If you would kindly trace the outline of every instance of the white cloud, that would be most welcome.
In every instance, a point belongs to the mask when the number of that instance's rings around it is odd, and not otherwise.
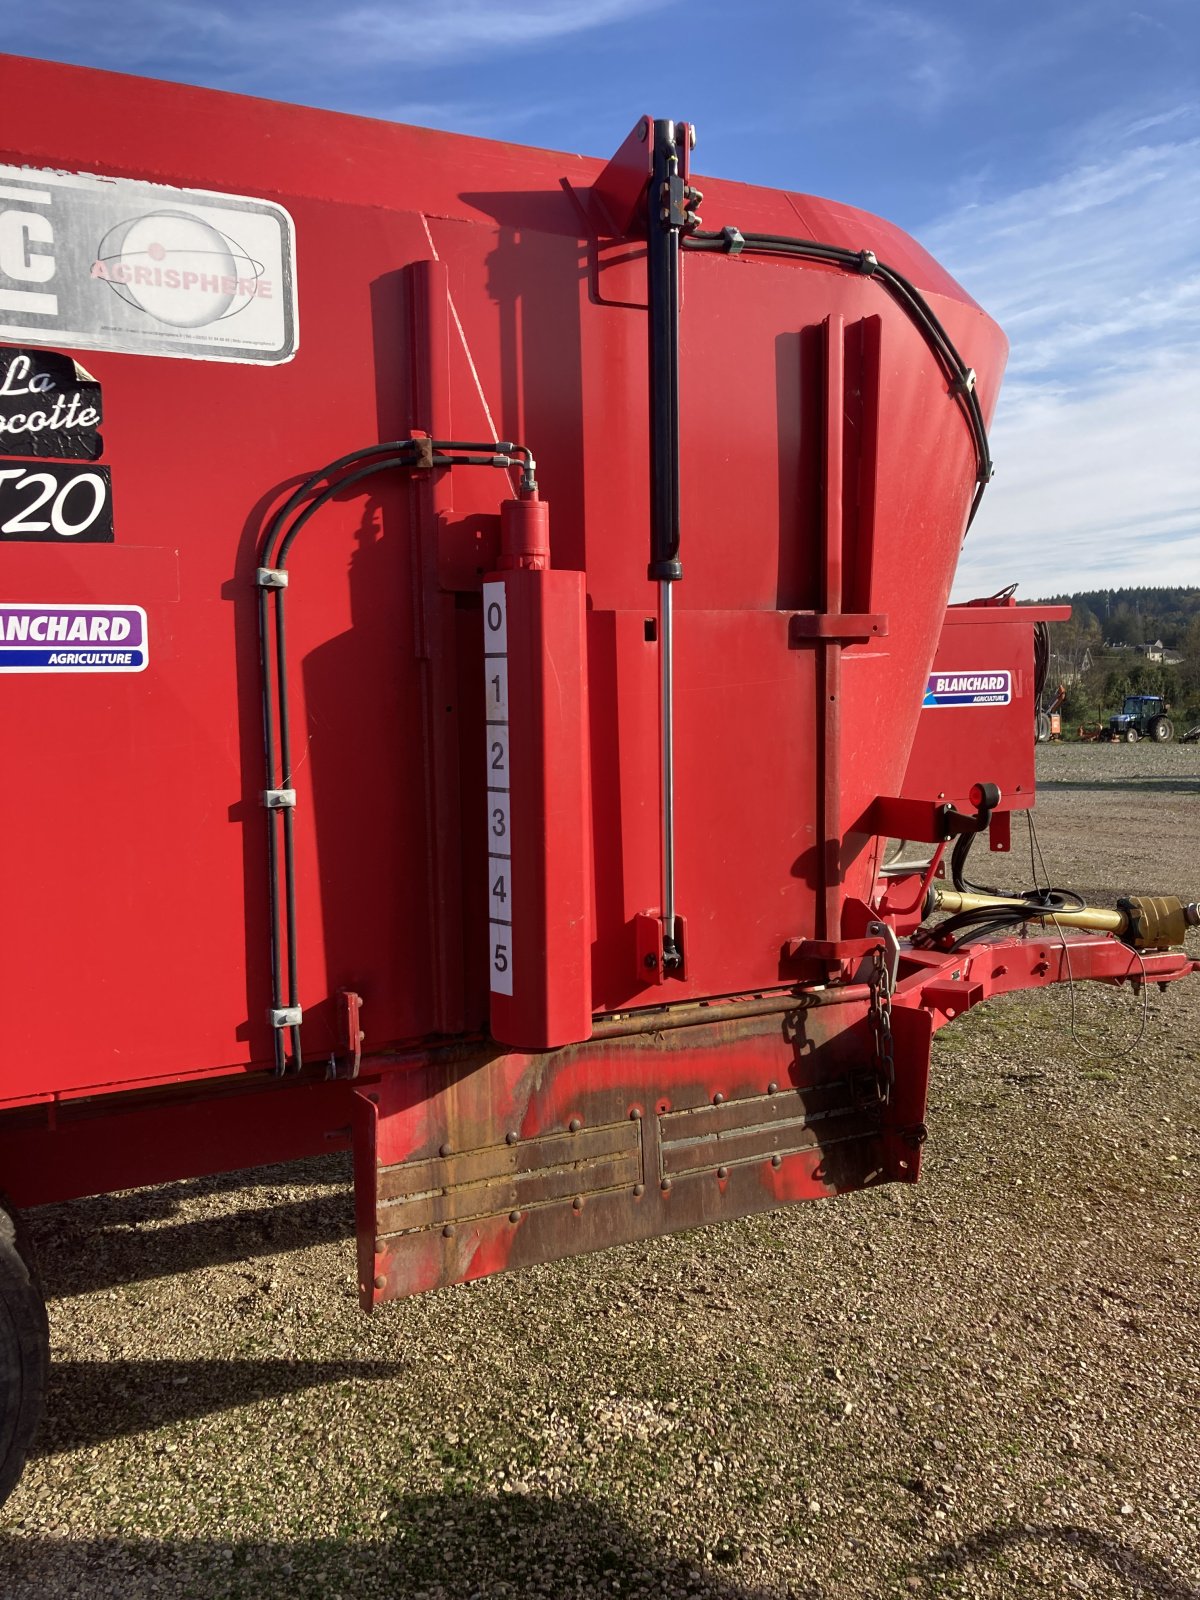
[[[498,3],[494,0],[440,0],[437,5],[419,4],[364,5],[333,16],[330,35],[355,53],[370,49],[373,55],[399,61],[433,62],[512,52],[562,39],[656,8],[666,0],[652,0],[648,6],[640,0],[526,0],[521,4]]]
[[[1123,123],[1124,142],[1109,135],[1072,169],[1037,187],[968,204],[923,233],[923,240],[1007,331],[1012,345],[1009,374],[992,433],[997,475],[964,550],[955,594],[981,593],[1020,578],[1025,595],[1138,581],[1195,582],[1200,558],[1200,138],[1153,144],[1130,142],[1151,128],[1181,126],[1194,120],[1194,107],[1184,106]]]
[[[955,589],[957,598],[991,592],[1017,579],[1024,597],[1081,589],[1150,582],[1194,584],[1200,574],[1200,383],[1193,355],[1163,356],[1140,372],[1086,395],[1069,388],[1023,386],[1007,399],[992,436],[1000,466],[964,548]]]
[[[184,0],[131,0],[106,14],[104,29],[88,34],[87,59],[127,71],[152,70],[161,74],[167,61],[175,72],[202,72],[207,83],[236,88],[247,75],[262,78],[381,66],[434,66],[493,56],[505,57],[656,10],[677,0],[488,0],[404,0],[342,8],[300,0],[294,5],[275,0],[249,8]],[[42,54],[50,42],[68,39],[81,18],[80,0],[45,0],[24,19],[12,18],[6,29],[6,49]]]

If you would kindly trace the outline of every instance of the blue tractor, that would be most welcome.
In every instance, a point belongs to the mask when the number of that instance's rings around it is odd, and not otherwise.
[[[1110,718],[1108,726],[1108,738],[1112,741],[1122,740],[1133,744],[1143,737],[1159,742],[1169,742],[1173,736],[1173,726],[1168,716],[1170,708],[1160,695],[1128,695],[1125,700],[1121,711]]]

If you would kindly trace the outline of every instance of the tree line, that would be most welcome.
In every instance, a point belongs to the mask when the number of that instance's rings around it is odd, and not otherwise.
[[[1062,681],[1068,692],[1062,710],[1064,731],[1107,720],[1129,694],[1161,694],[1171,706],[1177,733],[1200,723],[1200,587],[1147,586],[1123,589],[1079,592],[1046,597],[1054,603],[1072,605],[1071,620],[1050,625],[1050,661],[1045,698],[1049,701]],[[1161,641],[1166,652],[1183,658],[1173,665],[1147,659],[1144,647]]]

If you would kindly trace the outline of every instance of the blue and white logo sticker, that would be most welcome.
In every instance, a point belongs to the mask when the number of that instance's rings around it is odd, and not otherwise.
[[[130,605],[0,604],[0,672],[86,672],[141,672],[148,664],[147,618],[143,607]]]
[[[930,675],[922,704],[924,708],[935,707],[994,706],[1010,704],[1012,697],[1012,674],[1008,671],[974,671],[936,672]]]

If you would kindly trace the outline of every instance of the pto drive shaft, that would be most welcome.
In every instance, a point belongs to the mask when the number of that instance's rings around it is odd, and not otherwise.
[[[951,914],[1009,906],[1029,912],[1028,920],[1115,934],[1136,949],[1165,949],[1182,943],[1187,928],[1200,926],[1200,902],[1184,903],[1173,897],[1136,896],[1120,900],[1116,910],[1082,907],[1046,910],[1039,916],[1028,900],[943,889],[933,891],[933,909]]]

